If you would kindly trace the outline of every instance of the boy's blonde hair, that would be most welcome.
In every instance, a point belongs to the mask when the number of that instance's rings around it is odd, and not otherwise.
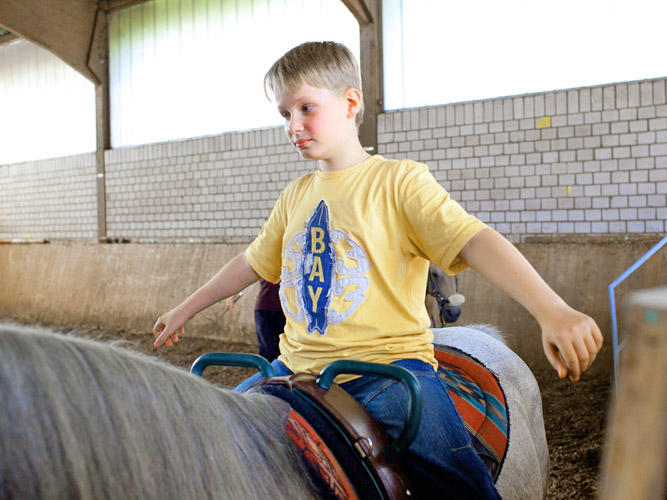
[[[274,95],[278,93],[288,95],[298,92],[303,84],[307,84],[313,87],[327,89],[342,96],[349,88],[356,88],[361,94],[362,86],[360,72],[356,59],[347,47],[339,43],[327,41],[323,42],[306,42],[290,50],[274,63],[265,76],[264,83],[265,90],[268,98],[270,90]],[[357,127],[363,122],[364,107],[362,94],[361,108],[356,117],[356,123]]]

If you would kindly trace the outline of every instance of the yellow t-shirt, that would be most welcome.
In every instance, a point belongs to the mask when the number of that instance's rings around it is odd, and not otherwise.
[[[433,261],[452,275],[467,266],[456,256],[469,239],[486,225],[465,212],[434,179],[425,165],[410,161],[387,160],[377,154],[358,165],[336,172],[319,172],[305,175],[291,182],[281,194],[265,226],[246,252],[247,261],[261,277],[273,282],[281,281],[280,296],[287,323],[280,340],[280,360],[292,370],[318,372],[333,360],[344,359],[388,363],[401,359],[418,359],[436,366],[428,317],[424,303],[429,260]]]

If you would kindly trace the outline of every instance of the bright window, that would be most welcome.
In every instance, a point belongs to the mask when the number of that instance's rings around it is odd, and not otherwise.
[[[489,98],[667,76],[665,25],[667,18],[667,0],[562,0],[558,2],[539,0],[383,0],[385,106],[389,110]]]
[[[359,58],[359,27],[354,17],[340,0],[153,0],[116,13],[110,18],[110,53],[112,146],[116,147],[164,141],[279,125],[281,121],[274,105],[265,98],[262,78],[273,62],[291,48],[305,41],[320,40],[333,40],[346,44]]]
[[[96,150],[95,89],[92,83],[51,53],[25,40],[15,40],[0,47],[0,108],[2,115],[0,122],[0,164],[4,164],[90,152]]]

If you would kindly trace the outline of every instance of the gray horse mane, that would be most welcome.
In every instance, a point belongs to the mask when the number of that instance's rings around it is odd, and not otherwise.
[[[501,342],[506,345],[506,340],[504,335],[498,328],[493,325],[489,324],[469,324],[471,325],[466,325],[462,328],[468,328],[480,331]]]
[[[66,336],[35,328],[0,324],[0,498],[93,499],[223,498],[227,499],[314,498],[313,488],[300,458],[284,430],[288,407],[274,398],[259,394],[238,394],[225,390],[154,358],[99,342]]]

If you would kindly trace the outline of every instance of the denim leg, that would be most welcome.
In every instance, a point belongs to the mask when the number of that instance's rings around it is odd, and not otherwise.
[[[242,392],[257,383],[264,379],[261,373],[256,373],[244,381],[239,384],[235,389],[234,387],[234,392]],[[275,370],[276,376],[286,376],[294,373],[285,366],[282,362],[277,359],[275,359],[271,364]]]
[[[393,363],[411,371],[418,379],[424,398],[421,426],[416,438],[406,454],[409,476],[417,498],[480,499],[500,499],[489,471],[472,447],[469,436],[448,392],[431,366],[418,360],[402,360]],[[397,438],[403,428],[407,414],[407,392],[401,383],[394,380],[365,376],[340,385],[363,405],[385,428],[391,437]]]

